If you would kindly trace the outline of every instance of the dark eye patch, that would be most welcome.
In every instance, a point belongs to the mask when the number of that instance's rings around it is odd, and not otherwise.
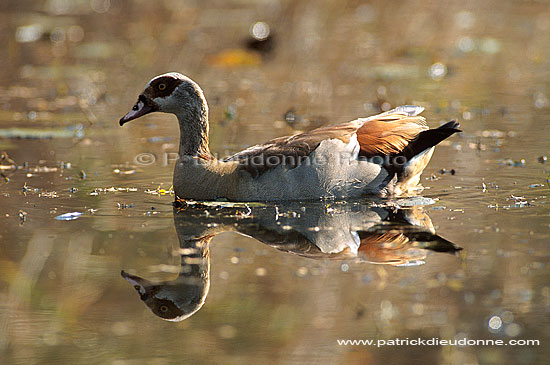
[[[155,298],[155,300],[151,308],[156,315],[166,319],[170,319],[175,318],[182,315],[183,313],[171,300]]]
[[[167,76],[163,76],[152,81],[148,88],[144,91],[148,96],[153,99],[159,97],[165,97],[170,95],[182,82],[182,80]],[[159,86],[163,84],[165,86]]]

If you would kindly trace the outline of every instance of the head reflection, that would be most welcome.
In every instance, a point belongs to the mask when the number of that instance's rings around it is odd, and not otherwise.
[[[138,276],[122,271],[121,275],[135,288],[141,299],[154,314],[163,319],[171,321],[181,321],[193,315],[203,306],[210,287],[210,266],[209,247],[211,239],[220,232],[234,231],[251,237],[278,250],[316,259],[342,259],[380,264],[408,266],[422,265],[429,251],[454,253],[462,249],[436,234],[430,219],[421,207],[402,209],[349,204],[317,204],[305,205],[286,205],[250,207],[246,205],[207,209],[204,205],[189,206],[184,210],[174,209],[174,221],[180,245],[181,267],[177,278],[171,281],[153,282]]]
[[[209,246],[213,234],[208,234],[196,226],[195,235],[184,223],[185,217],[174,212],[174,219],[181,248],[176,253],[181,256],[181,267],[178,277],[172,281],[153,282],[138,276],[129,274],[123,270],[121,274],[137,291],[141,299],[153,313],[164,320],[173,321],[181,321],[189,317],[199,310],[204,303],[209,290],[210,282],[210,269]]]

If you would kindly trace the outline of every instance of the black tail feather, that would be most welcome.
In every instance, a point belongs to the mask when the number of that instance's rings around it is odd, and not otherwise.
[[[413,140],[399,153],[393,156],[395,158],[389,159],[394,163],[386,163],[384,166],[387,170],[394,173],[398,173],[403,170],[404,166],[402,162],[405,161],[409,161],[416,156],[428,149],[435,146],[455,133],[462,132],[459,128],[460,127],[459,123],[453,120],[440,126],[438,128],[426,130],[418,134],[418,136]],[[400,161],[397,164],[392,161]]]
[[[435,146],[455,133],[460,132],[459,123],[453,120],[440,126],[440,127],[434,129],[430,129],[422,132],[412,141],[408,145],[399,155],[404,156],[408,160],[428,149]]]

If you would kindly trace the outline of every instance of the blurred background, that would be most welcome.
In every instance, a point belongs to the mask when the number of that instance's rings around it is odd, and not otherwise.
[[[0,151],[4,151],[0,165],[0,362],[4,363],[151,363],[178,362],[235,363],[254,360],[269,363],[367,363],[394,362],[460,364],[543,364],[548,356],[550,298],[549,273],[550,214],[548,207],[550,113],[550,1],[334,1],[238,0],[234,1],[6,0],[0,4]],[[131,286],[119,276],[122,268],[159,281],[175,277],[169,266],[179,262],[170,252],[179,245],[173,222],[170,189],[174,161],[165,157],[177,151],[178,127],[172,115],[152,115],[120,128],[117,120],[130,109],[146,83],[155,75],[170,71],[185,73],[201,85],[210,105],[211,151],[222,156],[271,138],[378,113],[402,104],[421,104],[431,127],[454,118],[460,122],[464,133],[440,144],[422,178],[425,195],[438,201],[425,209],[439,234],[465,248],[459,256],[430,253],[422,266],[405,267],[310,259],[277,251],[253,239],[228,232],[214,237],[211,248],[211,290],[203,308],[187,321],[176,323],[162,321],[147,310]],[[336,338],[397,338],[540,339],[541,346],[509,347],[340,347]],[[76,221],[54,219],[68,212],[83,213]],[[135,158],[144,152],[153,158],[146,161]]]

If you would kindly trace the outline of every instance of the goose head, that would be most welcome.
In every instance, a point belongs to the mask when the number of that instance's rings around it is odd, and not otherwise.
[[[199,277],[185,277],[181,276],[175,280],[160,282],[153,282],[141,277],[122,271],[121,276],[129,282],[138,293],[141,299],[154,314],[164,320],[176,322],[181,321],[191,316],[199,310],[204,304],[209,288],[209,281]]]
[[[207,114],[207,104],[203,92],[196,82],[184,75],[174,72],[170,72],[155,77],[147,83],[144,89],[139,96],[136,103],[128,113],[121,118],[119,122],[121,126],[130,121],[136,119],[153,112],[162,112],[174,114],[180,119],[203,119]]]

